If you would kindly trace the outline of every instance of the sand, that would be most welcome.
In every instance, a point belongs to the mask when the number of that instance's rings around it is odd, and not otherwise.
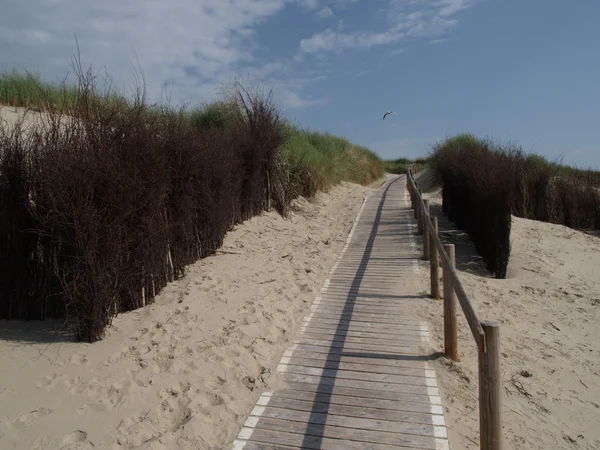
[[[491,279],[467,237],[442,216],[440,189],[430,186],[428,196],[432,202],[432,213],[439,217],[442,240],[456,245],[457,263],[460,278],[481,320],[495,320],[501,322],[502,385],[504,449],[600,449],[600,239],[562,226],[513,217],[511,234],[512,252],[507,280]],[[451,449],[479,449],[477,350],[466,321],[460,311],[459,316],[459,347],[461,362],[452,364],[447,358],[439,358],[435,364],[444,404]],[[432,351],[443,351],[443,312],[441,300],[421,303],[422,313],[431,323]],[[428,271],[424,270],[422,280],[423,293],[428,293],[429,285]]]
[[[45,117],[43,113],[40,113],[34,109],[18,107],[13,107],[0,105],[0,126],[4,126],[9,130],[13,128],[16,123],[20,122],[23,130],[26,131],[32,126],[41,125]]]
[[[25,323],[0,321],[0,449],[225,449],[232,442],[262,390],[274,387],[278,381],[275,367],[342,248],[356,215],[369,188],[344,183],[310,202],[300,198],[290,218],[285,219],[272,212],[253,218],[229,233],[219,254],[192,265],[184,278],[167,286],[152,305],[116,317],[104,340],[93,344],[73,342],[69,336],[57,331],[61,324],[54,322]]]

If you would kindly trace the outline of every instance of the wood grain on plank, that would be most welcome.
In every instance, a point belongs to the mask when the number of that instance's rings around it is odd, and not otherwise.
[[[351,336],[342,331],[332,334],[324,333],[320,333],[313,331],[306,330],[302,332],[301,337],[309,339],[323,340],[339,342],[344,342],[350,344],[386,345],[395,341],[388,338],[379,338],[370,336],[368,337],[361,337]],[[422,336],[417,336],[413,338],[404,337],[401,344],[410,346],[417,345],[422,343]]]
[[[254,429],[251,439],[253,441],[294,446],[301,446],[301,448],[336,450],[363,450],[367,449],[380,450],[397,450],[401,448],[408,448],[430,450],[436,450],[436,444],[431,438],[414,435],[405,435],[376,432],[370,430],[352,429],[328,425],[323,427],[319,425],[306,425],[301,423],[268,418],[260,420],[260,428]],[[368,448],[365,443],[369,444]]]
[[[305,350],[298,345],[292,354],[292,357],[334,362],[344,362],[356,364],[361,364],[404,368],[425,369],[431,367],[425,360],[405,359],[391,355],[390,358],[386,358],[387,355],[373,355],[372,357],[346,356],[342,353],[334,354],[312,352],[312,350]]]
[[[433,416],[430,411],[419,413],[412,411],[393,410],[372,408],[362,405],[343,405],[331,403],[329,400],[321,402],[317,400],[313,401],[291,399],[282,397],[276,395],[269,400],[268,407],[284,410],[302,411],[306,413],[324,414],[357,418],[364,418],[376,420],[383,420],[393,422],[400,422],[427,425],[443,425],[443,421],[440,416]],[[324,400],[326,396],[321,396]]]
[[[299,339],[292,342],[299,344],[306,344],[333,349],[343,349],[355,351],[383,353],[390,354],[399,354],[397,353],[417,355],[418,353],[410,346],[390,345],[366,344],[358,344],[324,340],[310,339],[300,336]]]
[[[404,375],[400,370],[395,374],[383,374],[369,373],[357,371],[351,371],[340,369],[324,369],[294,365],[284,364],[279,364],[278,367],[281,371],[305,375],[317,376],[323,378],[330,378],[354,380],[399,384],[407,384],[419,386],[437,387],[437,381],[433,378],[427,378],[423,376],[418,376]]]
[[[387,392],[406,393],[426,395],[439,395],[438,389],[434,387],[430,387],[404,384],[397,384],[381,382],[341,379],[334,379],[286,372],[281,374],[281,379],[287,382],[297,382],[311,384],[315,384],[323,386],[336,386],[360,389],[378,390]]]
[[[385,398],[380,398],[364,397],[369,394],[369,390],[360,391],[349,388],[341,388],[337,387],[330,393],[325,393],[321,392],[312,385],[304,385],[301,390],[286,388],[277,391],[275,397],[318,402],[323,401],[334,404],[370,408],[402,411],[422,413],[443,414],[441,405],[429,403],[429,397],[407,394],[396,394],[393,399],[378,392],[375,394]],[[298,387],[298,385],[292,384],[294,386]],[[421,402],[425,400],[425,404]]]

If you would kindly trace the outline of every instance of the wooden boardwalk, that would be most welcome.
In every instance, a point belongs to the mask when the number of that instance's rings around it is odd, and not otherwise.
[[[448,449],[447,434],[434,370],[428,365],[429,356],[418,348],[428,340],[427,324],[411,314],[411,303],[428,300],[419,295],[415,278],[419,269],[418,259],[420,254],[415,244],[415,223],[405,191],[406,176],[397,176],[367,198],[351,231],[346,245],[323,287],[291,348],[285,352],[277,368],[283,381],[280,389],[262,394],[232,446],[235,450],[310,449],[355,450],[421,449],[438,450]]]

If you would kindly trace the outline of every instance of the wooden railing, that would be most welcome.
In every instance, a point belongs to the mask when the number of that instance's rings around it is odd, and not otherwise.
[[[443,276],[444,324],[444,342],[445,354],[454,361],[459,361],[458,350],[456,304],[457,297],[478,348],[479,380],[480,444],[480,450],[502,450],[502,437],[499,324],[495,322],[480,321],[461,283],[455,268],[455,249],[453,244],[444,245],[439,237],[437,217],[431,217],[428,200],[424,200],[413,175],[412,166],[407,166],[407,184],[414,216],[417,220],[418,234],[423,236],[423,259],[430,261],[431,297],[440,298],[439,281],[439,270],[441,261]]]

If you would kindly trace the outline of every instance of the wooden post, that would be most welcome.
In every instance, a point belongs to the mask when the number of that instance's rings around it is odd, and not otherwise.
[[[458,351],[457,328],[456,301],[451,271],[443,267],[443,274],[444,308],[444,331],[445,353],[452,361],[459,361]],[[444,249],[453,268],[455,268],[455,248],[454,244],[445,244]]]
[[[423,242],[423,255],[422,260],[429,260],[430,254],[430,249],[429,251],[430,243],[430,231],[428,227],[427,220],[430,216],[430,209],[428,200],[424,200],[424,204],[425,210],[422,216]]]
[[[407,179],[406,186],[408,190],[410,198],[411,205],[411,209],[414,209],[414,196],[412,187],[411,178],[410,166],[407,166],[407,171],[406,175]]]
[[[430,237],[429,241],[430,253],[430,267],[431,289],[431,297],[435,299],[440,299],[439,278],[439,258],[437,246],[435,244],[435,240]],[[433,225],[433,229],[432,231],[437,237],[438,233],[438,221],[437,217],[432,217]]]
[[[423,233],[423,222],[422,218],[423,214],[421,203],[419,200],[420,196],[419,192],[416,196],[417,198],[417,205],[416,209],[417,213],[417,235],[422,235]]]
[[[415,190],[414,194],[415,198],[416,205],[415,203],[414,217],[418,222],[419,218],[419,212],[420,208],[419,207],[420,203],[419,201],[420,195],[420,191],[416,185],[416,182],[415,184]]]
[[[498,323],[483,321],[481,325],[484,331],[485,337],[485,352],[479,351],[479,381],[480,393],[479,397],[480,421],[480,450],[501,450],[503,444],[502,440],[501,395],[502,391],[501,386],[500,359],[500,327]]]

